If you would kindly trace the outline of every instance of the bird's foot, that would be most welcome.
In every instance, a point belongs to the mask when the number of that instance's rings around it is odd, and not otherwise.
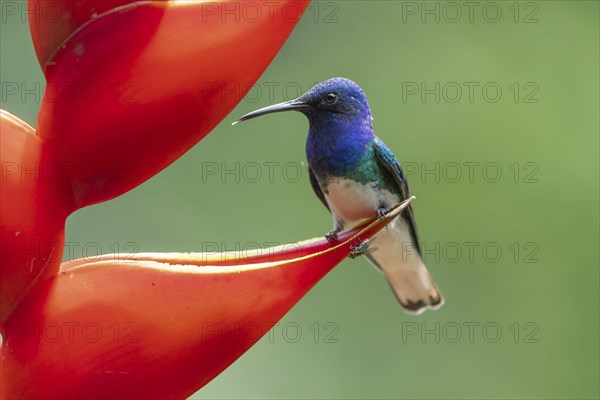
[[[328,242],[334,244],[338,242],[338,234],[341,230],[336,228],[332,230],[325,234],[325,238],[326,238]]]
[[[387,209],[385,207],[381,207],[377,209],[377,218],[379,219],[383,219],[387,213]]]
[[[378,248],[371,248],[369,247],[372,240],[364,240],[366,241],[362,241],[355,245],[350,248],[350,251],[349,256],[351,259],[374,252]]]

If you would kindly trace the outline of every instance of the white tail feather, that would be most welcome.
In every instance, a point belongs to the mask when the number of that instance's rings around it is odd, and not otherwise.
[[[368,255],[369,260],[384,274],[398,300],[407,312],[419,314],[428,308],[437,309],[443,305],[443,297],[432,278],[414,244],[407,225],[400,217],[379,233],[373,241],[371,246],[377,250]]]

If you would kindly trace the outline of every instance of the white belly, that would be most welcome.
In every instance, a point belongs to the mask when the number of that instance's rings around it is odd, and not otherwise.
[[[375,182],[364,184],[351,180],[343,178],[339,178],[328,183],[327,190],[325,197],[334,219],[342,223],[344,228],[349,228],[366,219],[372,218],[380,207],[390,208],[399,202],[399,197],[387,190],[377,188]]]

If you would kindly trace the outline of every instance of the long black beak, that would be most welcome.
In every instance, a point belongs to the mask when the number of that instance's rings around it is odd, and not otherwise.
[[[244,121],[267,114],[272,113],[288,111],[297,111],[308,108],[309,105],[297,99],[262,108],[258,110],[246,114],[231,124],[234,125],[239,122]]]

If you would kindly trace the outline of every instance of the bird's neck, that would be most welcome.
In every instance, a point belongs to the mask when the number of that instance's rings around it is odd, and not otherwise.
[[[360,118],[344,118],[343,116],[324,119],[309,118],[310,126],[306,147],[307,159],[311,169],[321,180],[333,176],[344,176],[358,167],[361,162],[372,150],[374,135],[370,115]]]

